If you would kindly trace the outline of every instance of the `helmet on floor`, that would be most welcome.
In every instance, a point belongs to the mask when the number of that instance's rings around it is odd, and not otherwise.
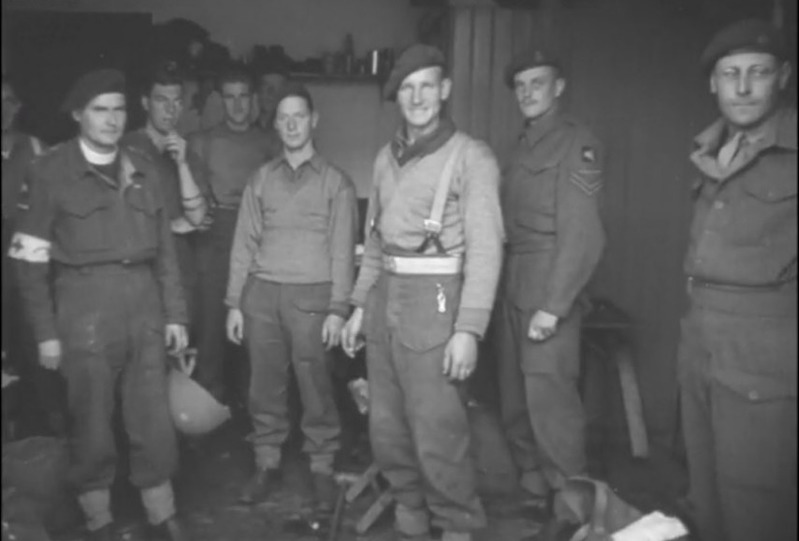
[[[230,411],[228,407],[220,403],[204,388],[182,371],[172,368],[169,374],[169,402],[170,412],[176,429],[183,434],[192,435],[201,435],[209,433],[217,428],[230,418]]]

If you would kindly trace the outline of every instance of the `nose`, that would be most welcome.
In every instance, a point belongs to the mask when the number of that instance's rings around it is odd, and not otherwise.
[[[293,131],[296,130],[297,124],[296,120],[294,119],[289,119],[287,123],[287,127],[289,131]]]
[[[412,94],[412,104],[417,105],[421,104],[422,102],[422,89],[420,88],[414,88]]]
[[[744,74],[739,77],[737,81],[736,92],[739,95],[743,96],[747,95],[751,93],[751,79],[748,74]]]
[[[167,114],[171,116],[175,116],[177,113],[178,108],[176,104],[172,103],[168,103],[170,104],[167,104],[166,109]]]

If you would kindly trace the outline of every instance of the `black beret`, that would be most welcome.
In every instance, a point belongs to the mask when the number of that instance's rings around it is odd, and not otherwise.
[[[770,23],[755,19],[750,19],[737,22],[719,31],[712,39],[701,55],[701,64],[703,69],[708,72],[713,69],[719,59],[735,51],[753,51],[769,53],[780,59],[785,58],[786,52],[783,38],[779,30]]]
[[[519,54],[513,58],[505,70],[504,79],[506,84],[509,88],[513,89],[515,85],[514,79],[516,74],[526,70],[538,67],[549,66],[561,70],[560,60],[555,52],[545,47],[538,47]]]
[[[121,71],[113,69],[101,69],[86,73],[82,76],[74,83],[61,106],[62,113],[70,113],[75,110],[84,108],[91,100],[100,95],[110,93],[125,93],[126,81],[125,76]]]
[[[385,85],[384,90],[384,97],[389,100],[395,100],[398,89],[407,76],[423,68],[436,67],[446,68],[446,60],[443,53],[437,48],[429,45],[421,44],[414,44],[404,50],[396,61]]]

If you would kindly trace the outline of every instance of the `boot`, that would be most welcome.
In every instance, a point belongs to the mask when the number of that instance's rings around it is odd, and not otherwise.
[[[239,496],[238,501],[245,504],[256,504],[264,501],[279,488],[281,476],[279,469],[258,469],[253,476],[243,488]]]
[[[332,512],[335,508],[339,487],[332,474],[316,472],[312,472],[313,485],[316,502],[317,510],[321,512]]]
[[[189,536],[186,530],[176,516],[173,516],[154,527],[157,533],[164,539],[170,541],[189,541]]]

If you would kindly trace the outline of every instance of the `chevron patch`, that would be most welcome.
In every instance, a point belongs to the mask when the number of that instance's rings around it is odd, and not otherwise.
[[[601,171],[597,170],[580,170],[580,171],[571,172],[570,179],[574,184],[588,195],[591,196],[601,189],[602,183]]]

